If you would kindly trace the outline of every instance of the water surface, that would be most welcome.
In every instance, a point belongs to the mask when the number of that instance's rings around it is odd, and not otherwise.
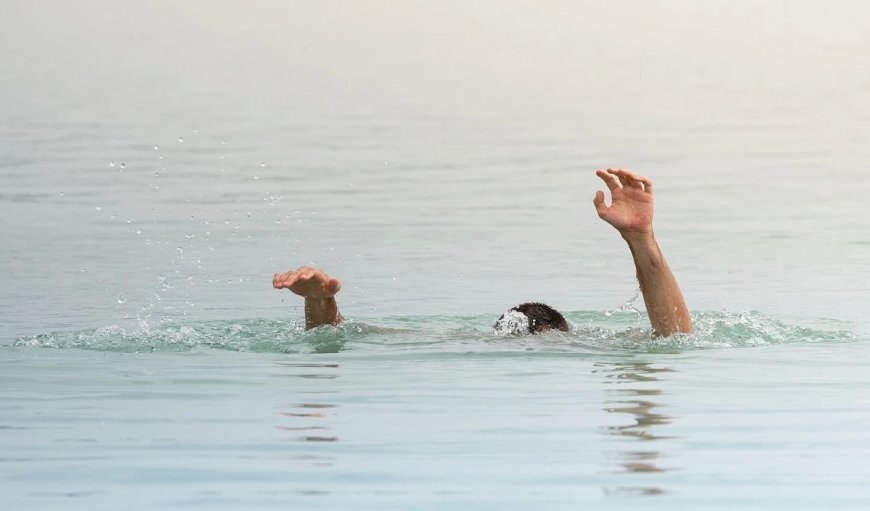
[[[866,5],[850,1],[828,6],[806,1],[615,4],[600,2],[350,2],[116,2],[89,0],[81,2],[11,2],[0,19],[0,271],[0,488],[11,509],[211,508],[376,509],[565,509],[588,503],[598,509],[866,509],[870,501],[866,435],[870,270],[870,146],[866,137],[870,102]],[[656,234],[693,311],[697,333],[658,341],[631,300],[637,285],[625,243],[594,215],[595,168],[624,166],[652,176],[657,192]],[[299,298],[270,289],[271,274],[305,264],[321,265],[344,282],[339,300],[347,325],[304,333]],[[488,328],[505,308],[538,299],[568,313],[573,332],[526,339],[495,337]]]

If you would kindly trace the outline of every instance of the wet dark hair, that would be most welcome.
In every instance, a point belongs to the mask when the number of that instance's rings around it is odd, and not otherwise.
[[[527,316],[529,320],[529,332],[532,334],[543,333],[552,329],[556,329],[565,332],[569,332],[569,326],[563,315],[556,310],[546,304],[535,302],[528,302],[509,309],[509,311],[517,311]],[[504,318],[504,313],[496,322],[496,324]]]

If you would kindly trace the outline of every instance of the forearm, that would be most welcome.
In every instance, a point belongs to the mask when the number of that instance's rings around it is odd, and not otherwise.
[[[677,333],[687,333],[692,331],[692,321],[680,289],[651,231],[647,233],[635,234],[623,234],[633,256],[639,282],[650,321],[655,335],[668,336]]]
[[[305,297],[305,311],[306,331],[318,326],[326,324],[335,325],[339,324],[344,319],[339,312],[335,298],[324,298],[322,299]]]

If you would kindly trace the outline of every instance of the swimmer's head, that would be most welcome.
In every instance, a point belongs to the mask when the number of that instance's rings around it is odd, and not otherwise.
[[[568,323],[562,315],[550,306],[540,303],[524,303],[508,310],[492,325],[496,334],[505,335],[522,335],[543,333],[552,329],[556,329],[565,332],[569,330]]]

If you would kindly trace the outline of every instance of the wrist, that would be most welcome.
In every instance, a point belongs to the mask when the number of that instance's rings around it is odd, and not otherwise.
[[[321,309],[326,308],[332,305],[336,302],[334,297],[323,298],[311,297],[304,297],[305,307],[310,307],[314,309]]]
[[[341,322],[343,318],[339,312],[336,301],[334,297],[322,298],[305,297],[305,312],[306,330],[308,330],[324,324],[330,324],[335,325]]]
[[[630,245],[640,245],[652,243],[655,243],[655,237],[651,228],[647,229],[637,230],[632,229],[632,230],[627,229],[619,231],[624,240]]]

